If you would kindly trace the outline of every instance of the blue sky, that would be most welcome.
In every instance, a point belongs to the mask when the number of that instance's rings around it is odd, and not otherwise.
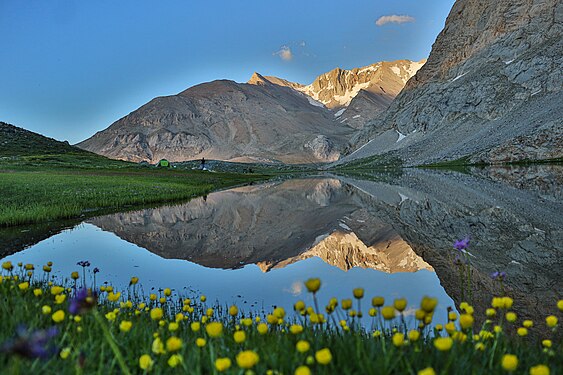
[[[58,139],[78,142],[103,129],[156,96],[175,94],[196,84],[217,79],[231,79],[241,83],[247,81],[255,70],[265,75],[274,75],[302,83],[309,83],[318,75],[336,67],[353,68],[384,60],[408,59],[419,60],[428,56],[433,42],[442,28],[454,0],[379,0],[346,2],[330,0],[268,1],[264,0],[224,1],[167,0],[163,1],[125,0],[104,0],[90,1],[0,0],[0,120]],[[382,16],[405,16],[384,18],[375,24]]]

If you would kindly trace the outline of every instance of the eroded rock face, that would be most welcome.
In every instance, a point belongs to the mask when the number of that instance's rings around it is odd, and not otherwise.
[[[473,161],[498,162],[562,157],[561,132],[563,125],[563,74],[560,68],[563,64],[563,4],[556,0],[506,0],[486,2],[474,0],[458,0],[454,5],[426,63],[408,83],[405,88],[384,114],[370,123],[353,138],[350,152],[371,141],[350,158],[355,158],[387,153],[398,156],[409,165],[455,159],[466,156],[473,156]],[[386,136],[396,131],[395,140],[382,143],[379,139]],[[399,133],[405,136],[399,140]]]
[[[258,77],[253,84],[240,84],[230,81],[216,81],[195,86],[177,95],[157,98],[116,122],[106,129],[79,144],[81,148],[114,158],[138,162],[143,161],[155,163],[164,158],[173,162],[204,158],[224,160],[254,160],[291,163],[318,162],[328,162],[338,158],[339,152],[353,131],[351,127],[335,121],[332,113],[321,105],[311,105],[309,97],[291,88],[260,81]],[[312,147],[305,146],[320,135],[322,142]]]

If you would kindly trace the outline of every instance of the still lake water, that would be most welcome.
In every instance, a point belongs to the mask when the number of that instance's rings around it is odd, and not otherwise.
[[[63,278],[79,268],[75,262],[86,260],[101,270],[97,277],[98,285],[105,281],[120,289],[126,289],[131,276],[139,276],[145,294],[168,286],[183,296],[195,297],[203,294],[224,304],[236,303],[244,311],[270,311],[273,306],[282,306],[289,310],[297,299],[310,300],[302,282],[310,277],[320,277],[323,283],[319,297],[326,302],[331,297],[350,298],[352,289],[361,286],[366,290],[365,308],[372,296],[380,295],[389,300],[402,296],[415,305],[425,294],[439,299],[435,323],[445,323],[447,306],[461,302],[459,279],[452,263],[451,243],[469,234],[472,240],[474,290],[473,303],[478,311],[486,308],[498,286],[487,275],[497,270],[508,272],[507,286],[518,301],[515,309],[521,316],[538,317],[546,312],[539,304],[554,303],[562,293],[563,268],[561,263],[563,228],[560,167],[473,170],[471,175],[454,172],[407,170],[400,173],[365,177],[327,176],[267,183],[221,191],[182,204],[102,216],[40,233],[23,227],[16,242],[13,232],[0,232],[0,257],[4,260],[41,265],[53,260],[56,277]],[[31,232],[29,241],[21,241]]]

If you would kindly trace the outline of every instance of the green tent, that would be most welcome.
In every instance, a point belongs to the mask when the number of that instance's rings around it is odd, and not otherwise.
[[[165,159],[161,159],[158,164],[159,167],[170,167],[170,165],[169,161]]]

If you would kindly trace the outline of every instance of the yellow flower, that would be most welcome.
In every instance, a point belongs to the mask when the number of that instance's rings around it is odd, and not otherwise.
[[[517,329],[517,334],[522,337],[527,336],[528,332],[527,328],[523,327],[521,327]]]
[[[130,281],[130,285],[135,285],[137,284],[139,280],[138,277],[132,277]]]
[[[558,309],[563,312],[563,300],[558,300],[557,305]]]
[[[502,327],[498,325],[495,325],[493,328],[494,332],[497,333],[501,333],[502,331]]]
[[[201,323],[199,322],[192,322],[190,325],[190,327],[193,332],[197,332],[199,331],[201,327]]]
[[[311,375],[311,371],[308,366],[303,365],[301,366],[300,366],[295,370],[294,375]]]
[[[247,327],[251,326],[253,322],[251,318],[244,318],[246,319],[241,319],[241,324],[242,324]]]
[[[206,302],[206,297],[207,296],[203,295],[201,296],[200,297],[200,301],[202,302]]]
[[[77,315],[76,316],[75,315],[73,319],[76,323],[80,323],[82,319],[81,316]]]
[[[513,306],[513,302],[512,298],[508,297],[494,297],[492,301],[492,307],[497,308],[505,309],[509,309]]]
[[[430,313],[434,311],[438,303],[438,299],[425,296],[421,299],[420,309],[428,313]]]
[[[496,314],[496,310],[493,308],[487,308],[486,311],[486,316],[489,317],[494,317]]]
[[[59,354],[60,358],[64,360],[68,358],[71,353],[71,349],[67,347],[66,347],[62,349]]]
[[[273,315],[277,317],[279,319],[283,319],[285,316],[285,310],[281,307],[276,307],[273,312]]]
[[[382,316],[383,316],[385,320],[390,320],[394,318],[395,316],[395,308],[392,306],[386,306],[381,309]]]
[[[352,306],[352,300],[350,299],[344,299],[341,301],[341,305],[342,309],[347,310],[349,310]]]
[[[77,280],[79,277],[79,273],[76,271],[75,271],[71,273],[71,278],[75,280]]]
[[[256,365],[259,361],[259,357],[257,353],[253,351],[249,350],[247,350],[239,353],[236,357],[236,361],[239,367],[245,369],[249,369]]]
[[[383,297],[379,297],[379,296],[377,297],[373,297],[372,300],[372,306],[375,307],[380,307],[384,305],[384,301],[385,301]]]
[[[164,354],[165,352],[163,343],[159,337],[156,337],[153,341],[152,345],[152,349],[153,353],[158,354]]]
[[[353,294],[356,299],[360,299],[364,297],[364,289],[362,288],[357,288],[353,289]]]
[[[54,286],[52,287],[51,288],[51,294],[53,295],[57,295],[61,293],[65,290],[65,288],[60,286]]]
[[[203,338],[197,338],[196,341],[196,346],[200,347],[200,348],[205,346],[206,344],[206,340]]]
[[[475,344],[475,350],[484,351],[485,347],[485,345],[481,342],[477,342],[479,343]]]
[[[405,310],[407,305],[407,300],[403,298],[399,299],[395,299],[394,302],[394,306],[397,311],[401,312]]]
[[[474,322],[474,317],[468,314],[461,314],[459,319],[459,323],[462,329],[464,330],[472,327]]]
[[[149,354],[143,354],[139,359],[139,366],[142,370],[146,371],[150,371],[154,363],[152,359]]]
[[[166,350],[170,352],[174,352],[177,351],[181,349],[183,344],[181,339],[175,336],[172,336],[166,340]]]
[[[5,262],[2,263],[2,268],[8,271],[11,271],[13,268],[13,266],[11,262],[9,261]]]
[[[217,371],[222,372],[228,370],[231,366],[231,360],[228,358],[217,358],[215,362],[215,369],[216,367]]]
[[[165,288],[164,291],[164,295],[166,296],[170,296],[172,292],[170,288]]]
[[[246,339],[246,335],[244,331],[236,331],[233,336],[235,342],[241,344],[239,343],[243,343]]]
[[[512,312],[507,312],[505,315],[505,317],[509,323],[510,321],[511,323],[516,321],[517,317],[516,313]]]
[[[107,313],[106,312],[105,316],[108,321],[110,321],[110,322],[115,320],[116,318],[117,317],[115,312],[112,311]]]
[[[152,320],[158,320],[162,319],[163,315],[163,310],[160,308],[153,308],[150,312],[150,316]]]
[[[120,331],[125,332],[129,332],[132,326],[132,322],[130,321],[123,320],[122,322],[121,320],[119,327]]]
[[[52,268],[50,266],[46,265],[43,266],[43,271],[47,273],[51,272],[52,270]]]
[[[149,297],[149,298],[151,301],[155,301],[157,298],[156,294],[152,293],[151,293]]]
[[[417,372],[417,375],[434,375],[436,374],[433,368],[432,367],[428,367],[426,368],[421,370]]]
[[[301,353],[305,353],[305,352],[309,351],[310,347],[310,343],[304,340],[301,340],[297,342],[296,347],[297,351]]]
[[[165,304],[166,302],[166,297],[163,297],[159,298],[160,305],[161,304]]]
[[[524,320],[522,324],[524,328],[529,328],[533,327],[533,321],[531,320]]]
[[[45,316],[46,315],[51,313],[51,307],[47,305],[43,305],[45,306],[42,306],[42,312]]]
[[[550,375],[550,368],[545,365],[540,364],[530,368],[529,374],[532,375]]]
[[[206,325],[206,331],[209,336],[213,338],[219,337],[221,336],[223,331],[223,327],[222,323],[218,322],[212,322]]]
[[[551,348],[552,344],[552,341],[548,339],[546,339],[542,341],[542,345],[546,348]]]
[[[297,311],[301,311],[305,310],[305,304],[301,299],[294,304],[294,310]]]
[[[176,322],[171,322],[170,324],[169,322],[168,329],[169,331],[173,332],[177,330],[178,330],[179,326],[180,325]]]
[[[420,332],[416,330],[410,330],[408,334],[409,341],[414,342],[418,340],[420,336]]]
[[[551,316],[546,317],[546,322],[547,326],[552,328],[556,326],[557,326],[558,320],[558,318],[553,315],[549,315]]]
[[[434,347],[440,351],[449,351],[451,348],[453,344],[453,339],[449,337],[439,337],[434,340]]]
[[[26,291],[29,287],[29,282],[25,281],[27,282],[23,282],[18,284],[18,288],[23,291]]]
[[[465,333],[458,331],[457,331],[452,334],[452,339],[459,342],[464,342],[467,340],[467,336]]]
[[[303,331],[304,330],[302,325],[300,325],[294,324],[290,326],[290,332],[295,335],[302,333]]]
[[[267,324],[263,323],[261,323],[257,325],[257,331],[262,335],[266,334],[268,332],[268,328]]]
[[[320,289],[321,283],[321,282],[319,278],[311,278],[306,281],[305,280],[305,285],[309,292],[315,293]]]
[[[518,360],[517,356],[510,354],[506,354],[502,357],[501,364],[503,369],[507,371],[513,371],[517,368],[518,364]]]
[[[229,311],[229,315],[234,316],[236,316],[238,313],[238,307],[234,305],[232,305],[231,307],[230,305]]]
[[[332,355],[329,349],[325,348],[320,350],[315,353],[315,358],[318,363],[322,365],[328,365],[332,360]]]
[[[448,313],[448,320],[451,321],[456,321],[457,319],[457,313],[452,311]]]
[[[167,362],[170,367],[174,368],[181,364],[182,364],[183,360],[182,356],[179,354],[174,354],[169,358]]]
[[[439,332],[441,332],[443,329],[443,325],[441,324],[437,324],[435,327],[435,329]]]
[[[395,333],[392,337],[393,346],[400,347],[404,344],[404,334],[402,333]]]
[[[57,310],[56,312],[52,314],[52,319],[55,323],[59,323],[63,321],[65,317],[65,314],[63,310]]]
[[[120,292],[114,293],[115,292],[112,292],[108,293],[107,297],[110,302],[115,302],[120,298],[121,294]]]
[[[56,295],[55,298],[55,304],[62,304],[66,299],[66,295],[64,294],[59,294],[61,295]]]
[[[206,316],[211,317],[213,316],[214,310],[212,308],[208,308],[206,311]]]

